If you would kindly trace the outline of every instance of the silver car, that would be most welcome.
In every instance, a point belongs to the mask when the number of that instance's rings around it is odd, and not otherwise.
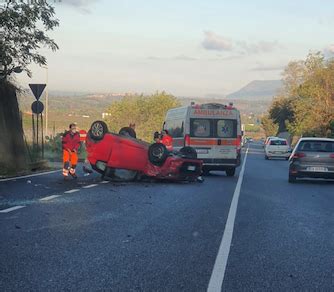
[[[334,139],[324,138],[305,138],[300,139],[294,149],[289,159],[290,163],[289,170],[289,182],[291,183],[295,182],[297,178],[323,178],[334,179]]]

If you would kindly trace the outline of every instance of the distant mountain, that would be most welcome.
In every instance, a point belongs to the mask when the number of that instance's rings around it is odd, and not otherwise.
[[[235,92],[228,95],[227,96],[228,99],[233,99],[254,100],[270,100],[279,92],[283,85],[282,81],[280,80],[254,80],[243,87],[239,90]]]

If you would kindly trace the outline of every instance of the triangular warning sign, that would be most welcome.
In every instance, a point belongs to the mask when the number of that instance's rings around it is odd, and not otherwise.
[[[38,99],[39,101],[39,99],[43,92],[46,86],[46,84],[29,84],[29,86],[33,93],[37,101]]]

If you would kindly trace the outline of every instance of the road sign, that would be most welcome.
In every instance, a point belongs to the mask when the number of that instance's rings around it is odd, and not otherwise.
[[[31,106],[32,112],[35,114],[41,114],[43,112],[44,108],[44,106],[42,102],[38,101],[34,101]]]
[[[39,99],[43,92],[46,86],[46,84],[29,84],[29,86],[33,93],[37,101],[38,99],[39,101]]]

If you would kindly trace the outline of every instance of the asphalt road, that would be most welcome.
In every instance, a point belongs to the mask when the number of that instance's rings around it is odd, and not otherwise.
[[[125,183],[102,183],[98,175],[82,176],[76,181],[63,182],[60,172],[8,181],[0,181],[0,291],[206,291],[219,256],[225,228],[231,227],[233,232],[225,273],[217,274],[223,280],[222,291],[241,291],[334,290],[334,182],[305,181],[290,185],[287,180],[288,161],[278,160],[265,161],[261,145],[251,143],[245,166],[235,220],[230,227],[231,210],[235,200],[239,171],[233,179],[218,172],[208,176],[203,184],[147,182]]]

